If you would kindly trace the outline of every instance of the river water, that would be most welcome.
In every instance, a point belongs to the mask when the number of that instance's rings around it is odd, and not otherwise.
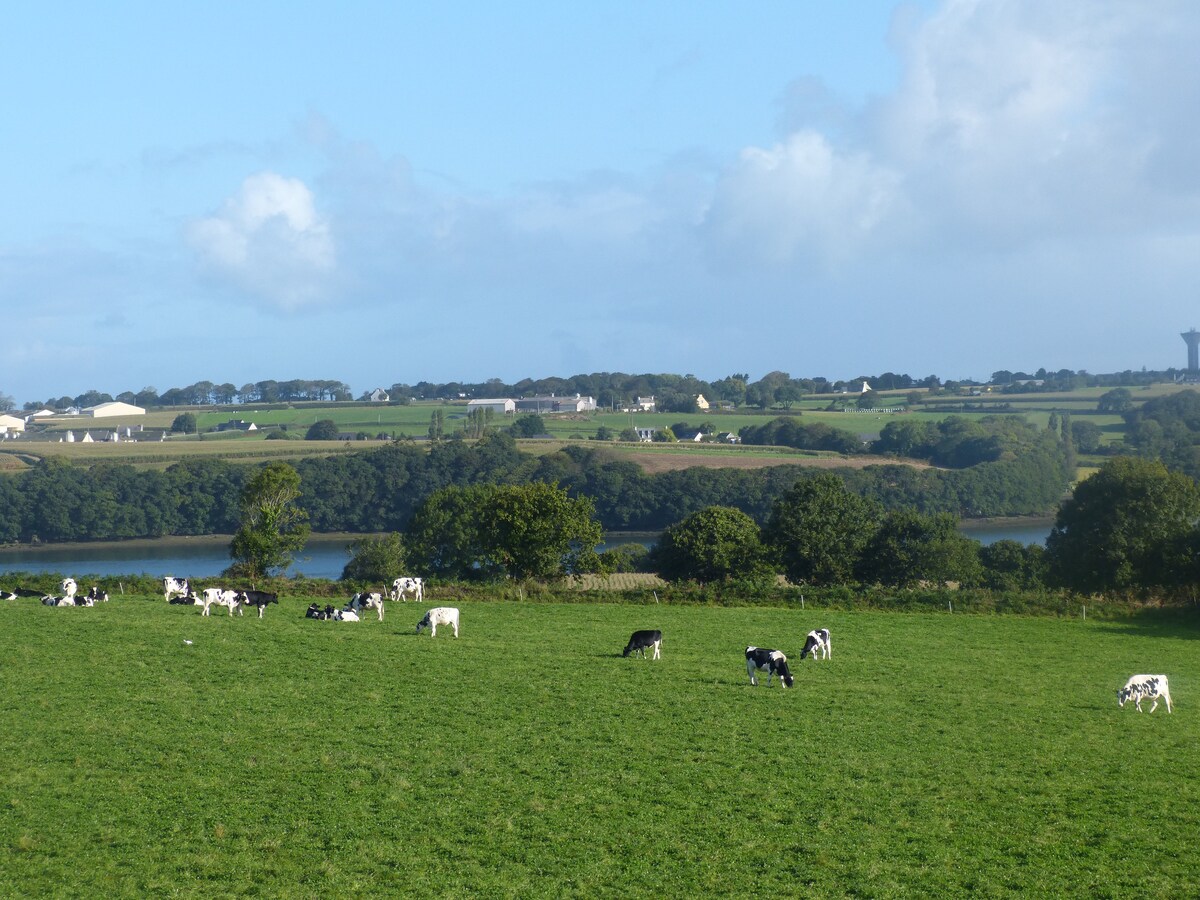
[[[145,574],[160,577],[166,575],[200,578],[217,576],[231,563],[228,554],[229,538],[202,538],[12,547],[0,549],[0,572],[58,573],[78,578],[89,575],[104,577]],[[314,535],[309,541],[303,553],[298,555],[290,573],[313,578],[338,579],[348,559],[347,546],[357,537],[352,535]],[[963,534],[986,545],[1002,539],[1014,540],[1024,544],[1043,544],[1052,526],[1052,520],[1012,520],[1000,522],[964,523],[961,529]],[[633,542],[652,543],[658,535],[643,533],[630,534],[612,533],[599,549]],[[9,585],[0,583],[0,588],[9,589]]]

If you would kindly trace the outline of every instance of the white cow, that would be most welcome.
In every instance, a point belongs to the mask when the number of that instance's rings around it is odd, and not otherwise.
[[[189,584],[187,579],[179,579],[169,576],[163,577],[164,600],[168,602],[174,596],[188,597],[190,589]]]
[[[208,588],[203,591],[202,596],[203,607],[202,616],[210,616],[210,606],[215,605],[228,607],[231,618],[236,610],[239,615],[243,615],[243,594],[237,591],[218,588]]]
[[[412,593],[416,602],[423,602],[423,580],[419,578],[403,576],[394,580],[392,590],[389,594],[390,599],[398,601],[405,601],[407,593]]]
[[[61,584],[61,588],[65,597],[72,600],[72,605],[74,605],[74,599],[78,589],[77,583],[73,578],[67,577],[62,580]]]
[[[831,639],[828,629],[817,629],[809,632],[806,637],[806,641],[800,655],[800,660],[804,659],[811,653],[814,660],[818,658],[827,659],[831,657]]]
[[[1137,711],[1141,712],[1140,702],[1144,699],[1153,699],[1153,703],[1149,711],[1151,714],[1156,708],[1160,698],[1165,702],[1168,712],[1172,713],[1172,705],[1169,690],[1167,677],[1163,675],[1138,674],[1130,677],[1123,688],[1117,691],[1118,706],[1122,708],[1129,699],[1134,700]]]
[[[357,622],[361,621],[359,616],[354,610],[335,610],[333,614],[333,619],[336,621]]]
[[[430,628],[432,636],[436,636],[437,625],[451,625],[456,639],[459,635],[459,609],[450,607],[437,607],[429,610],[416,626],[416,633],[420,634],[424,628]]]

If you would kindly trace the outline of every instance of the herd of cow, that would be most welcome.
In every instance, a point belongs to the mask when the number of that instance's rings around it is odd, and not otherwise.
[[[164,601],[202,606],[202,616],[208,616],[213,605],[227,608],[230,616],[243,614],[246,607],[255,606],[261,619],[268,604],[278,603],[277,594],[249,589],[236,590],[217,587],[205,588],[198,593],[191,588],[188,580],[165,576],[163,580]],[[375,609],[380,622],[384,617],[384,594],[380,592],[359,592],[343,607],[309,605],[305,618],[334,621],[358,622],[368,610]],[[1132,700],[1140,713],[1142,700],[1152,700],[1151,713],[1157,708],[1159,700],[1163,700],[1169,713],[1172,709],[1167,676],[1140,674],[1132,676],[1117,692],[1118,707]],[[108,594],[93,585],[85,595],[79,595],[77,582],[69,577],[61,581],[62,595],[52,595],[30,590],[0,591],[0,600],[15,600],[22,597],[38,597],[44,606],[93,606],[98,602],[108,602]],[[766,672],[768,686],[776,676],[784,688],[791,688],[795,682],[785,654],[778,650],[748,646],[745,651],[746,667],[752,685],[757,685],[758,672]],[[632,633],[622,656],[639,655],[644,659],[650,650],[652,659],[660,659],[663,640],[661,630],[639,630]],[[418,634],[427,628],[434,637],[439,625],[451,627],[455,638],[459,637],[459,609],[451,607],[437,607],[429,609],[415,627]],[[831,659],[831,640],[829,629],[816,629],[808,633],[799,658]],[[424,586],[421,578],[403,576],[394,580],[386,599],[404,602],[410,593],[418,603],[424,600]]]

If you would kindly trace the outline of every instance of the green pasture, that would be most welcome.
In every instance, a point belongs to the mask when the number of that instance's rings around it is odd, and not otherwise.
[[[781,609],[489,602],[462,604],[462,637],[414,635],[422,606],[389,603],[385,622],[335,623],[303,619],[307,597],[286,597],[260,621],[165,604],[160,598],[118,599],[100,607],[53,609],[27,599],[0,604],[0,880],[6,897],[182,897],[1077,896],[1174,898],[1194,895],[1200,880],[1199,674],[1195,620],[1119,621]],[[1176,713],[1118,710],[1114,690],[1135,672],[1169,674]],[[742,659],[747,643],[788,651],[798,677],[795,689],[749,685]],[[648,626],[665,632],[662,660],[623,659],[619,653],[630,631]],[[832,629],[834,656],[823,663],[797,660],[805,632],[820,625]]]

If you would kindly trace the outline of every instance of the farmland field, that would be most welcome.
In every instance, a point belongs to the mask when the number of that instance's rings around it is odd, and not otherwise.
[[[264,619],[201,618],[195,608],[127,598],[91,609],[50,609],[28,600],[0,604],[0,785],[0,881],[7,896],[508,896],[1188,896],[1200,882],[1200,773],[1196,626],[1158,619],[1135,622],[748,608],[500,603],[462,604],[462,638],[412,634],[420,607],[389,603],[385,622],[329,623],[303,619],[306,598],[285,598]],[[1177,706],[1174,715],[1117,710],[1113,693],[1129,673],[1167,672]],[[741,652],[751,643],[792,653],[798,681],[794,690],[748,685]],[[663,659],[645,662],[619,656],[630,630],[646,626],[664,630]],[[806,630],[820,625],[832,629],[834,659],[818,663],[796,660]]]

